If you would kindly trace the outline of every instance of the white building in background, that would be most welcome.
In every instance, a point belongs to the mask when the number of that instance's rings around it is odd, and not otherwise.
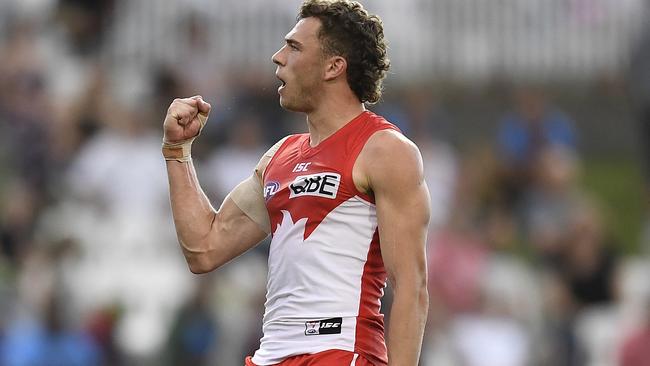
[[[390,47],[389,55],[393,62],[392,80],[403,82],[427,79],[464,82],[474,82],[500,76],[507,79],[588,80],[604,74],[616,74],[626,67],[631,46],[641,30],[641,25],[648,15],[644,0],[501,0],[495,1],[473,0],[373,0],[361,2],[371,11],[382,17]],[[188,55],[181,24],[188,15],[197,13],[206,20],[211,36],[210,48],[205,53],[216,68],[227,69],[232,66],[268,70],[271,78],[273,66],[269,58],[281,44],[283,37],[293,24],[301,0],[264,1],[142,0],[118,2],[114,17],[115,25],[106,56],[120,65],[135,64],[144,67],[154,61],[183,62]]]

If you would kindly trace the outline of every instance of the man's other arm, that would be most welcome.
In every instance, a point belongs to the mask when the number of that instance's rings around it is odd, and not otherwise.
[[[426,257],[425,245],[429,220],[429,195],[423,175],[422,159],[418,149],[413,143],[397,132],[386,130],[375,133],[368,141],[357,162],[361,176],[360,181],[375,195],[381,251],[386,270],[394,291],[394,298],[391,308],[391,319],[388,328],[387,341],[389,366],[417,366],[419,358],[428,308]]]

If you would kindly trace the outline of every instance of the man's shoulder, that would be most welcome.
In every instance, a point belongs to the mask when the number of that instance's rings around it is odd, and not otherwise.
[[[357,163],[366,177],[371,186],[379,180],[385,181],[397,179],[399,175],[406,176],[422,174],[423,167],[421,155],[417,146],[409,139],[397,130],[389,129],[384,129],[376,132],[369,138],[360,155]]]
[[[415,143],[405,136],[397,129],[382,129],[373,133],[369,138],[364,149],[369,155],[380,158],[388,158],[397,154],[419,154],[419,150]]]

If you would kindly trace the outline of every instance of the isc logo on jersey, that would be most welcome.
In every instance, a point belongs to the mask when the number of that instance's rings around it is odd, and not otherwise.
[[[321,320],[311,321],[307,321],[305,324],[305,335],[312,335],[335,334],[341,334],[342,318],[340,317],[337,318],[333,318]]]
[[[340,174],[331,172],[322,172],[309,175],[297,176],[289,186],[291,192],[289,198],[293,198],[303,196],[314,196],[332,199],[336,198],[340,182]]]

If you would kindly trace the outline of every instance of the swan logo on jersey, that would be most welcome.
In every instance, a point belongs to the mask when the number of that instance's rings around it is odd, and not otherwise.
[[[264,197],[266,201],[278,191],[280,186],[279,182],[275,181],[270,181],[268,182],[267,182],[264,188]]]
[[[340,317],[336,318],[332,318],[323,320],[309,321],[305,322],[306,329],[304,334],[308,336],[311,335],[334,334],[341,334],[342,318]]]
[[[289,186],[291,192],[289,198],[293,198],[303,196],[314,196],[332,199],[335,199],[337,194],[340,182],[340,174],[331,172],[322,172],[309,175],[299,176],[295,178],[293,182]]]

